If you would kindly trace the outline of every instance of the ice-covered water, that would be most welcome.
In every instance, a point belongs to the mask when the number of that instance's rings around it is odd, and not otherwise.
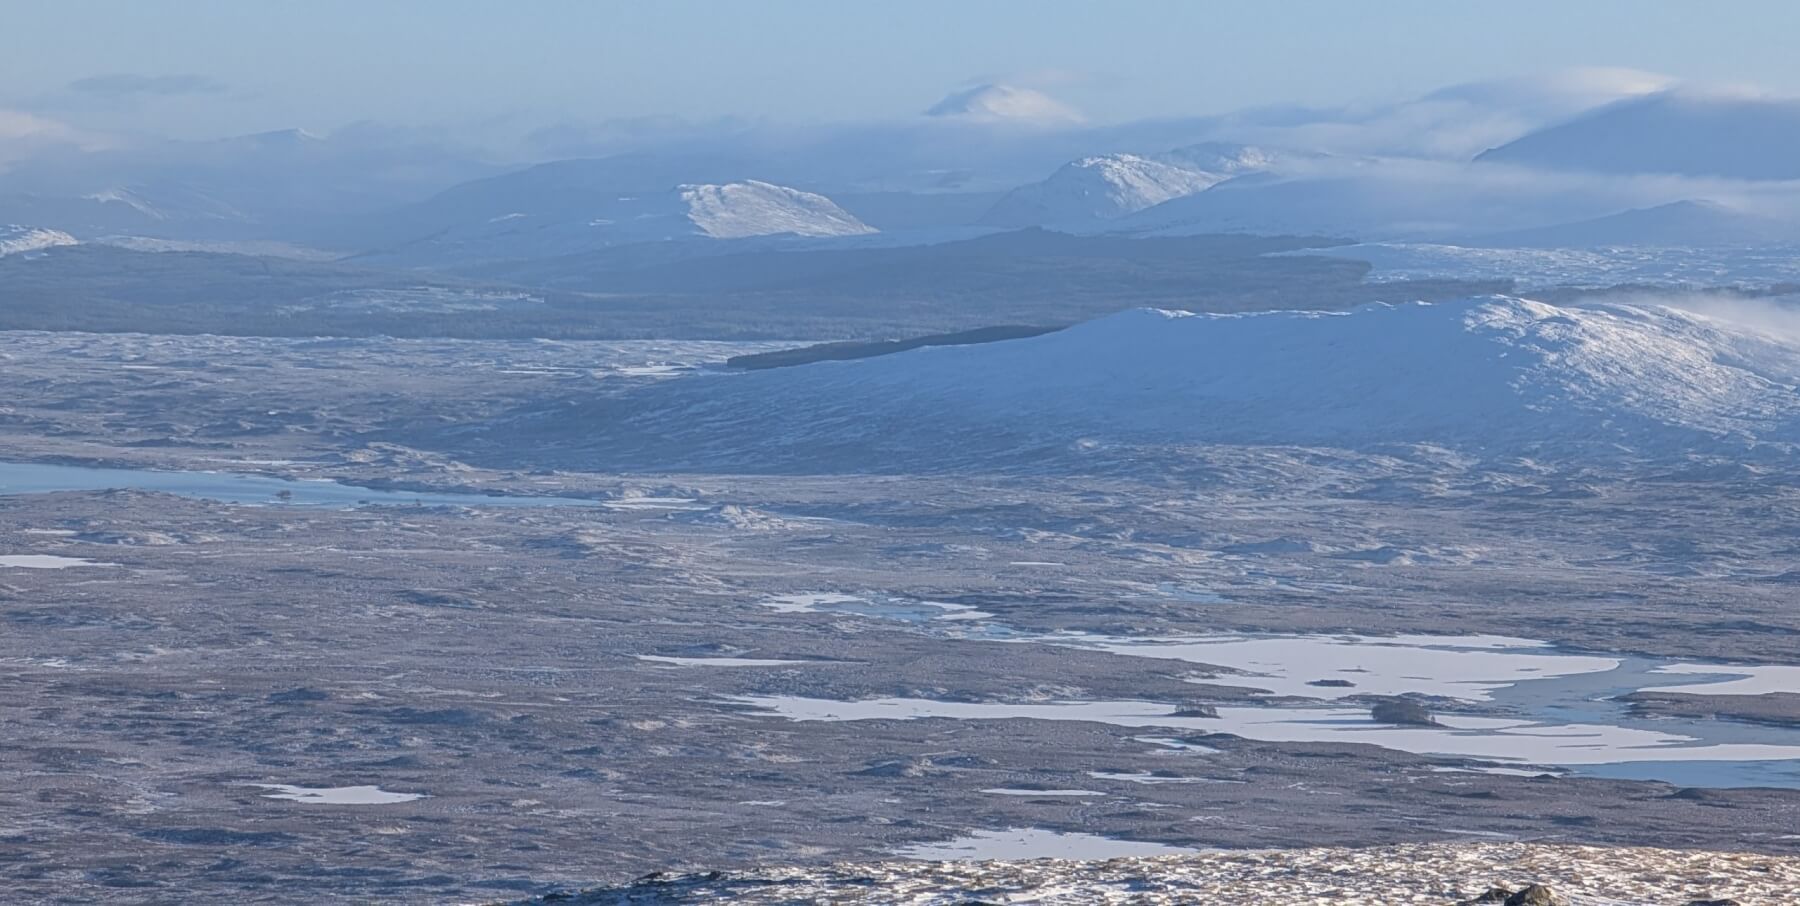
[[[970,606],[943,602],[923,601],[882,596],[867,597],[836,593],[801,593],[772,596],[759,603],[780,613],[825,613],[885,619],[914,623],[937,621],[977,621],[990,619],[993,615]]]
[[[1014,639],[1096,649],[1122,655],[1170,659],[1229,668],[1242,673],[1222,676],[1217,682],[1263,689],[1277,695],[1331,700],[1360,695],[1394,695],[1413,693],[1476,701],[1488,700],[1494,690],[1524,681],[1556,676],[1611,671],[1620,665],[1619,659],[1556,653],[1540,641],[1493,636],[1269,636],[1227,635],[1145,639],[1089,634],[1061,634]],[[1322,681],[1351,685],[1314,685]]]
[[[1544,765],[1593,765],[1623,762],[1716,761],[1775,761],[1800,759],[1800,739],[1790,744],[1710,743],[1696,737],[1630,727],[1593,724],[1561,724],[1518,718],[1441,715],[1438,727],[1398,727],[1374,722],[1364,708],[1303,708],[1219,707],[1217,718],[1181,717],[1171,705],[1140,701],[1071,701],[1036,703],[956,702],[901,698],[843,701],[785,696],[740,696],[737,700],[797,721],[839,721],[940,718],[965,719],[1028,719],[1097,722],[1129,727],[1153,727],[1230,734],[1259,741],[1361,743],[1420,754],[1455,756]]]
[[[1229,733],[1259,741],[1369,744],[1418,754],[1465,757],[1520,765],[1499,769],[1539,775],[1541,766],[1569,767],[1589,774],[1639,777],[1695,786],[1800,786],[1800,729],[1705,720],[1633,717],[1616,699],[1673,674],[1705,677],[1708,681],[1670,688],[1691,692],[1758,694],[1795,688],[1800,668],[1665,664],[1639,658],[1560,651],[1540,640],[1491,635],[1201,635],[1158,638],[1081,633],[1032,634],[1017,631],[972,608],[872,596],[797,593],[768,599],[760,603],[784,613],[829,613],[902,620],[956,637],[1085,648],[1125,656],[1169,660],[1198,682],[1260,689],[1275,697],[1312,700],[1317,706],[1220,706],[1218,719],[1175,716],[1175,704],[1125,701],[1072,701],[1024,704],[953,702],[893,698],[858,701],[767,697],[741,699],[796,720],[913,719],[917,718],[1086,720],[1118,725]],[[1334,705],[1359,696],[1423,695],[1481,707],[1483,714],[1441,713],[1437,727],[1398,727],[1374,723],[1366,701]]]
[[[394,792],[383,790],[376,786],[357,786],[317,788],[279,784],[252,784],[270,792],[264,793],[264,798],[287,800],[311,804],[348,805],[377,805],[401,803],[425,798],[424,794]]]
[[[576,498],[421,492],[373,489],[324,480],[293,480],[217,472],[97,468],[30,463],[0,463],[0,495],[127,489],[161,492],[189,497],[245,504],[339,507],[379,504],[400,505],[512,506],[596,506],[597,501]]]
[[[76,567],[98,567],[114,565],[88,559],[53,555],[32,554],[28,555],[0,555],[0,568],[48,569],[55,570]]]
[[[1646,687],[1641,691],[1719,695],[1757,695],[1775,693],[1800,693],[1800,666],[1747,666],[1680,663],[1654,668],[1651,672],[1656,674],[1691,675],[1722,678],[1695,683]]]
[[[645,655],[637,655],[638,660],[678,667],[770,667],[828,663],[823,661],[721,657],[688,657]]]
[[[1162,728],[1228,734],[1263,742],[1368,744],[1417,754],[1465,757],[1505,763],[1593,768],[1605,765],[1613,773],[1628,769],[1643,777],[1704,786],[1774,785],[1800,787],[1800,732],[1768,728],[1764,735],[1778,742],[1711,741],[1704,734],[1710,722],[1679,721],[1667,731],[1623,724],[1561,722],[1523,717],[1440,716],[1436,727],[1400,727],[1373,722],[1367,709],[1335,707],[1218,707],[1216,718],[1177,716],[1177,707],[1162,703],[1138,701],[1069,701],[1034,703],[956,702],[902,698],[843,701],[786,696],[740,696],[737,700],[796,721],[902,720],[936,718],[971,720],[1024,719],[1095,722],[1135,728]],[[1664,768],[1685,761],[1694,766]]]
[[[895,850],[895,854],[903,858],[926,861],[1061,859],[1101,860],[1124,857],[1178,855],[1199,851],[1165,844],[1123,840],[1085,833],[1064,833],[1032,828],[1010,828],[1001,830],[976,831],[947,841],[912,845]]]
[[[1097,779],[1148,785],[1201,783],[1242,783],[1243,781],[1198,777],[1159,774],[1148,772],[1123,772],[1089,771],[1088,776]]]

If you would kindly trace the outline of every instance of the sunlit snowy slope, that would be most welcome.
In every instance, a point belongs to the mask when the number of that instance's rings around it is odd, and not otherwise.
[[[1800,435],[1800,344],[1724,322],[1661,307],[1558,307],[1508,296],[1438,304],[1374,305],[1343,313],[1291,312],[1215,316],[1151,310],[1128,311],[1038,338],[967,347],[928,349],[875,359],[679,381],[572,414],[565,408],[540,425],[601,456],[650,454],[749,467],[867,457],[864,462],[926,461],[1137,444],[1286,445],[1362,449],[1421,443],[1455,447],[1479,457],[1536,456],[1555,459],[1676,456],[1710,450],[1786,458]]]
[[[62,231],[11,224],[0,224],[0,257],[16,254],[31,253],[58,246],[76,244],[77,240],[72,236]]]

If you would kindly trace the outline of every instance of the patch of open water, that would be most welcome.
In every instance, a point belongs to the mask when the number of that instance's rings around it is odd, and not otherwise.
[[[188,497],[242,504],[312,506],[347,508],[364,505],[547,506],[599,506],[600,501],[577,498],[422,492],[366,488],[325,480],[294,480],[219,472],[102,468],[30,463],[0,462],[0,495],[127,489],[162,492]]]

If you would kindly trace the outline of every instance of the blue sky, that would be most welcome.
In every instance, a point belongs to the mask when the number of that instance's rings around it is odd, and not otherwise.
[[[304,3],[251,0],[0,0],[7,26],[0,33],[0,105],[91,127],[201,136],[296,126],[321,130],[364,119],[413,125],[507,117],[547,122],[666,116],[695,120],[734,115],[792,122],[885,120],[914,115],[960,85],[995,79],[1037,86],[1102,121],[1216,112],[1277,103],[1328,105],[1408,97],[1448,84],[1581,65],[1634,67],[1704,82],[1750,83],[1780,94],[1800,95],[1800,58],[1789,46],[1800,29],[1800,4],[1778,0],[1744,0],[1721,6],[1647,0],[1463,2],[1072,2],[780,0],[745,2],[550,0],[308,0]]]

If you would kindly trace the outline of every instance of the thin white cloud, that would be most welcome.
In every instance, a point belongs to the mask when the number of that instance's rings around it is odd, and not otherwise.
[[[104,136],[78,129],[60,121],[39,114],[18,110],[0,109],[0,166],[42,154],[67,149],[94,150],[109,146],[111,142]]]
[[[1485,150],[1606,104],[1667,90],[1680,83],[1671,77],[1636,70],[1609,68],[1575,68],[1534,75],[1452,85],[1406,101],[1326,110],[1284,109],[1282,117],[1271,117],[1261,110],[1223,117],[1223,130],[1233,139],[1348,154],[1417,156],[1464,161]]]
[[[110,73],[81,78],[68,83],[69,90],[83,94],[117,98],[136,96],[170,96],[219,93],[227,90],[226,84],[207,76],[188,73],[180,74],[150,75],[138,73]]]

